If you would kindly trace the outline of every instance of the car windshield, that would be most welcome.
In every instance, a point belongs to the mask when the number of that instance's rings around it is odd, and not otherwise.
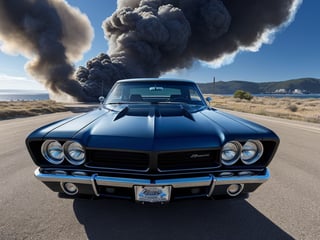
[[[191,82],[179,82],[157,81],[158,82],[150,81],[152,82],[144,81],[139,81],[135,82],[120,82],[115,85],[111,90],[105,102],[107,104],[119,104],[123,103],[127,104],[134,103],[180,103],[203,106],[205,104],[202,96],[195,84]]]

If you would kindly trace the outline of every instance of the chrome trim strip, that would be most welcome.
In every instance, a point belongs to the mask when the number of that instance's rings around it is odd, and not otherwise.
[[[215,177],[211,175],[213,179],[210,187],[209,194],[208,192],[207,197],[211,197],[211,196],[213,193],[215,188],[216,182],[216,178]]]
[[[39,168],[37,168],[34,173],[35,177],[39,180],[43,182],[69,182],[83,184],[90,184],[91,186],[91,177],[89,176],[78,176],[53,174],[49,174],[41,173],[39,170]]]
[[[75,183],[92,185],[94,193],[98,196],[100,195],[97,190],[97,186],[104,186],[117,187],[132,188],[136,185],[149,186],[159,186],[170,185],[175,188],[198,187],[211,187],[207,196],[211,196],[213,192],[216,185],[244,184],[255,183],[264,183],[270,178],[270,174],[268,168],[266,170],[264,175],[244,176],[220,177],[216,177],[212,175],[202,177],[186,178],[168,179],[152,181],[147,179],[122,178],[101,176],[94,174],[91,176],[75,176],[69,175],[49,174],[41,173],[38,167],[34,174],[37,179],[43,182],[68,182]]]
[[[154,185],[170,185],[174,187],[175,188],[197,187],[201,187],[210,186],[213,180],[213,176],[207,176],[205,177],[186,178],[173,179],[157,180],[156,180]]]
[[[107,177],[101,176],[97,176],[95,179],[98,186],[105,186],[116,187],[133,188],[134,185],[151,185],[150,182],[150,180],[141,179],[125,178]]]
[[[268,168],[267,167],[264,175],[242,176],[238,176],[226,177],[216,177],[216,185],[223,185],[238,184],[242,184],[259,183],[263,183],[267,181],[270,177],[270,173]]]
[[[98,192],[96,185],[96,183],[95,179],[97,175],[98,174],[93,174],[91,177],[91,182],[93,190],[96,196],[99,197],[100,195]]]

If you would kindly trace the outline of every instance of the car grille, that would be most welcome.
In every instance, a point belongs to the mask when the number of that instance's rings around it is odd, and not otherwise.
[[[162,153],[158,155],[158,169],[161,171],[171,171],[182,170],[195,169],[210,168],[214,168],[219,167],[219,151],[189,151],[187,152]]]
[[[190,170],[201,169],[215,168],[219,167],[219,151],[217,150],[176,152],[160,153],[150,159],[151,154],[144,152],[125,152],[121,151],[99,150],[87,150],[87,155],[88,161],[86,165],[88,167],[123,170],[144,171],[144,172],[148,170],[150,166],[157,167],[157,169],[153,169],[161,172],[170,171]],[[153,165],[150,161],[154,161]]]
[[[107,168],[116,169],[146,171],[149,166],[149,156],[147,153],[127,152],[117,151],[95,150],[87,151],[89,161],[87,165],[88,167],[92,167]]]

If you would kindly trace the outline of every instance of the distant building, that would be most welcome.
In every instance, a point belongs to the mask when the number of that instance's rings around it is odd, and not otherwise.
[[[303,94],[303,91],[299,89],[294,89],[292,92],[292,94]]]
[[[287,90],[285,89],[276,89],[274,92],[274,93],[279,94],[286,94],[287,92]]]
[[[297,89],[291,90],[293,89],[286,90],[288,89],[277,89],[272,93],[277,94],[308,94],[309,92],[305,90]]]

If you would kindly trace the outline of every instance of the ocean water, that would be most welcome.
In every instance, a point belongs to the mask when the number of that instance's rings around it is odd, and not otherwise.
[[[45,100],[49,100],[49,95],[47,92],[43,91],[23,90],[0,90],[0,101],[30,101]]]
[[[45,100],[49,100],[49,95],[47,92],[43,91],[21,90],[1,90],[0,88],[0,101],[30,101]],[[260,97],[264,97],[285,98],[299,98],[303,99],[310,98],[320,98],[320,94],[253,94],[253,96]],[[233,96],[233,94],[225,94],[225,96]]]

